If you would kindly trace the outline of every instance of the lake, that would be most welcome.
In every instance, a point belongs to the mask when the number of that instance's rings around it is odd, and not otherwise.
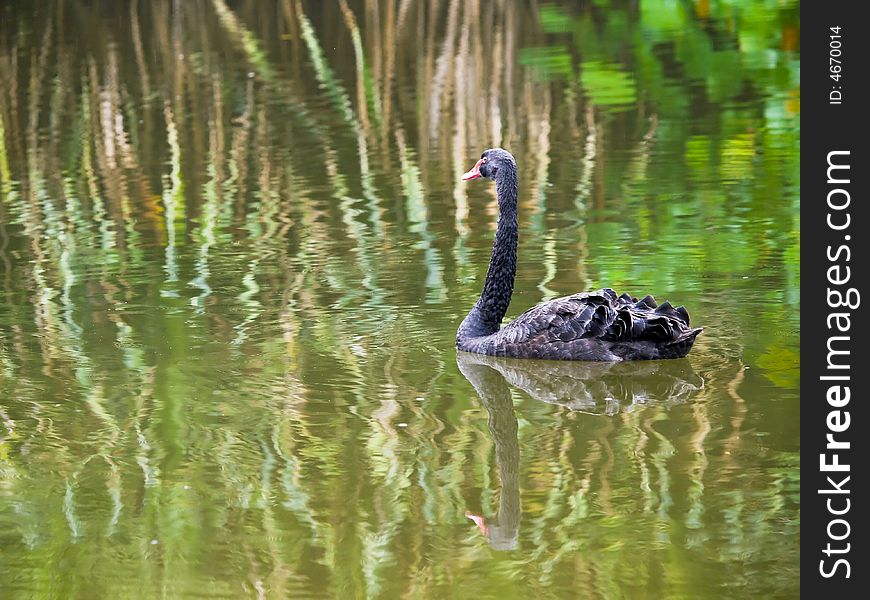
[[[793,598],[799,595],[800,24],[798,2],[568,2],[561,4],[469,0],[191,1],[115,2],[58,0],[0,5],[0,598]],[[513,151],[520,169],[518,270],[509,319],[542,300],[604,287],[686,306],[702,333],[686,359],[611,364],[509,360],[456,353],[455,330],[480,293],[498,214],[494,188],[488,180],[459,181],[484,150],[495,145]]]

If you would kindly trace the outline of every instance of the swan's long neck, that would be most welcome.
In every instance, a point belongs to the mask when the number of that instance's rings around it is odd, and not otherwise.
[[[498,331],[509,306],[515,279],[518,234],[517,209],[518,181],[515,170],[503,168],[496,177],[496,185],[499,207],[499,218],[489,266],[481,296],[458,330],[458,340],[488,335]]]

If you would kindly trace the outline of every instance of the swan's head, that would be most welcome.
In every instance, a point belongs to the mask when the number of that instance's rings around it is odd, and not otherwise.
[[[462,176],[462,180],[465,181],[481,177],[486,177],[491,179],[495,179],[498,173],[503,170],[507,169],[512,171],[516,171],[516,163],[514,157],[507,151],[501,148],[494,148],[484,151],[474,167]]]

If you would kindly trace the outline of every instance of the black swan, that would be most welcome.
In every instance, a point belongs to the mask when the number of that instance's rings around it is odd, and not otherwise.
[[[463,181],[484,177],[495,180],[499,207],[499,218],[489,266],[481,296],[458,328],[456,346],[461,350],[486,355],[541,359],[611,361],[678,358],[687,355],[701,329],[690,327],[689,315],[684,307],[673,308],[668,301],[658,305],[650,295],[640,300],[625,293],[618,295],[610,288],[558,298],[533,307],[502,328],[501,323],[510,302],[514,283],[518,234],[517,211],[518,179],[515,158],[503,148],[485,150],[472,169],[462,176]]]

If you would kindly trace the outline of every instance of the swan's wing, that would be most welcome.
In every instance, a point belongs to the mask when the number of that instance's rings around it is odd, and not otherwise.
[[[673,308],[668,301],[658,305],[650,295],[640,300],[627,294],[618,295],[611,289],[606,288],[593,292],[576,294],[555,299],[538,305],[528,310],[503,328],[502,338],[509,343],[559,343],[566,344],[585,339],[596,339],[613,343],[637,343],[670,344],[696,335],[701,330],[693,330],[690,326],[689,315],[684,307]]]

